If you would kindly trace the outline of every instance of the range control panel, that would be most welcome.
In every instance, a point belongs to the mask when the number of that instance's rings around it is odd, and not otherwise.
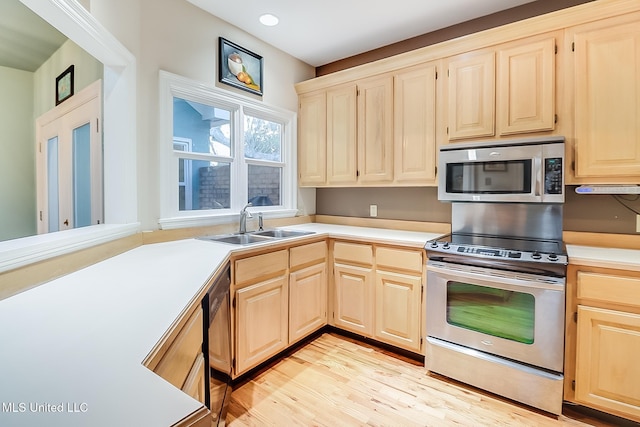
[[[565,264],[569,263],[566,255],[562,254],[520,251],[505,249],[480,246],[466,245],[460,245],[447,242],[429,241],[425,246],[426,252],[451,253],[456,253],[460,255],[465,255],[477,257],[485,257],[505,260],[509,260],[513,262],[536,262]]]

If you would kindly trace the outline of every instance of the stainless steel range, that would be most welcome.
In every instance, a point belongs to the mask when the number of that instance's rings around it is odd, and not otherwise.
[[[426,366],[429,370],[555,414],[561,414],[563,393],[565,286],[567,255],[562,239],[562,203],[503,203],[465,202],[452,204],[452,234],[427,242],[427,343]]]

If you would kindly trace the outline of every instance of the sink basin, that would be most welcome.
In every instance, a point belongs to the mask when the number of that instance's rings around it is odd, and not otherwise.
[[[283,238],[303,236],[305,235],[314,234],[314,232],[305,231],[291,230],[271,229],[273,230],[269,230],[253,232],[252,234],[256,236],[260,236],[274,238]]]
[[[267,242],[274,240],[314,234],[314,232],[291,230],[270,229],[272,230],[268,230],[251,232],[241,234],[239,233],[220,235],[198,237],[202,240],[239,245],[247,245]]]
[[[233,244],[238,245],[244,245],[268,242],[271,238],[267,236],[262,236],[251,234],[232,234],[230,235],[212,236],[202,237],[199,239],[223,243]]]

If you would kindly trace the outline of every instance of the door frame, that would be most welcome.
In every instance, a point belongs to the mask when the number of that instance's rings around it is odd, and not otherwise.
[[[38,234],[48,233],[48,221],[47,162],[47,141],[50,136],[45,131],[47,126],[62,118],[95,101],[97,108],[95,112],[97,123],[91,123],[92,133],[95,128],[95,133],[90,140],[97,142],[99,153],[99,158],[102,159],[102,111],[102,80],[99,79],[74,95],[63,103],[55,107],[36,119],[36,167],[37,227]],[[92,155],[91,165],[92,173],[92,194],[100,197],[92,197],[92,224],[104,222],[103,203],[104,198],[103,189],[103,161],[95,161]],[[67,216],[70,221],[69,226],[61,229],[74,228],[72,213],[68,212]],[[66,184],[60,180],[61,192],[67,191],[71,194],[72,188],[65,189],[61,188]],[[64,142],[58,141],[59,146]],[[58,152],[65,154],[64,150]],[[68,185],[73,184],[70,180]]]

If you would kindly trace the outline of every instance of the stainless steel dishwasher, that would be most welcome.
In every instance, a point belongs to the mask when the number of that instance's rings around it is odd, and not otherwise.
[[[231,338],[230,315],[230,268],[228,264],[223,271],[217,277],[202,302],[205,315],[204,323],[206,331],[203,342],[203,351],[205,355],[205,366],[209,367],[205,372],[205,403],[210,410],[213,421],[212,425],[225,426],[227,409],[232,389],[231,384]]]

